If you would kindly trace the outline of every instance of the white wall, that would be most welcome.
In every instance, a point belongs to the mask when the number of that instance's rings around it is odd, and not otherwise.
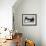
[[[0,0],[0,27],[6,27],[10,29],[12,28],[12,7],[16,1],[17,0]]]
[[[41,23],[40,21],[41,25],[41,34],[42,46],[46,46],[46,0],[42,0],[41,3]]]
[[[20,0],[17,1],[21,3],[17,4],[19,3],[15,3],[14,7],[13,5],[13,10],[15,22],[14,21],[15,25],[15,30],[18,30],[18,32],[22,32],[23,33],[23,37],[26,38],[30,39],[34,41],[35,41],[36,46],[41,46],[41,34],[40,23],[41,19],[40,21],[41,17],[40,18],[41,14],[41,1],[39,0],[24,0],[20,1],[22,0],[18,1]],[[37,26],[22,26],[22,14],[37,14]]]

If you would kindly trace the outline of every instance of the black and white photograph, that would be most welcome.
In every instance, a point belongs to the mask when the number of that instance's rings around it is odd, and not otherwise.
[[[28,26],[33,26],[37,25],[37,14],[22,14],[22,25],[26,25],[25,26],[27,25]]]

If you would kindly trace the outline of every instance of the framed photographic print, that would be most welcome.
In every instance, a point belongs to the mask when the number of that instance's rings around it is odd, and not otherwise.
[[[25,26],[36,26],[37,24],[37,14],[22,14],[22,25]]]

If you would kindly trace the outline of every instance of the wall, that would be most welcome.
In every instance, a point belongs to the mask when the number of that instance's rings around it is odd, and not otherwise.
[[[25,40],[27,38],[27,39],[30,39],[33,40],[35,42],[36,46],[41,46],[41,29],[40,29],[40,22],[41,20],[40,19],[42,18],[40,17],[41,16],[41,1],[40,0],[22,0],[22,1],[20,0],[20,1],[18,0],[18,2],[15,3],[15,5],[13,6],[13,14],[14,14],[14,19],[15,21],[14,21],[14,24],[15,24],[15,32],[17,30],[18,32],[22,32],[23,33],[23,36]],[[22,26],[22,14],[37,14],[37,26]],[[19,3],[18,2],[19,2]]]
[[[40,19],[41,17],[40,21],[41,25],[40,23],[41,27],[41,36],[42,46],[46,46],[46,0],[42,0],[41,3],[41,15]]]
[[[12,8],[13,4],[17,1],[15,0],[0,0],[0,27],[6,27],[10,29],[12,29]]]

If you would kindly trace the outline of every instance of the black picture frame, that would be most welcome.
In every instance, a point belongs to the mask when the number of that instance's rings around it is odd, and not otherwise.
[[[22,14],[22,26],[36,26],[37,24],[37,14]]]

